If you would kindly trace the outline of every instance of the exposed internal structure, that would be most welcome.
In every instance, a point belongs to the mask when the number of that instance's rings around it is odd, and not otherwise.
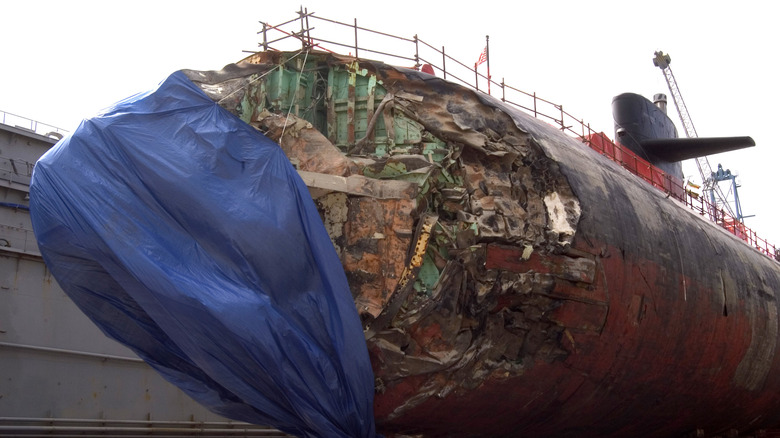
[[[557,165],[507,114],[484,103],[475,92],[443,81],[428,74],[324,54],[301,56],[266,52],[247,59],[256,66],[215,73],[187,72],[216,101],[279,143],[309,187],[346,272],[355,302],[362,319],[373,363],[378,395],[408,377],[420,378],[416,395],[382,413],[391,419],[430,397],[445,397],[453,391],[477,388],[485,379],[518,376],[537,361],[560,361],[569,354],[565,346],[569,329],[598,330],[603,321],[578,322],[579,328],[563,322],[564,302],[592,288],[598,274],[595,259],[570,249],[580,214],[579,203]]]

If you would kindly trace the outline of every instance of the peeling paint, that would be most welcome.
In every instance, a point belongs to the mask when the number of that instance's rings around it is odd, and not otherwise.
[[[337,253],[341,253],[344,242],[344,225],[348,218],[347,194],[338,193],[329,193],[316,199],[317,206],[326,229],[333,243]]]
[[[293,54],[266,52],[249,57],[251,75],[203,85],[235,96],[213,98],[278,142],[309,187],[341,260],[364,327],[376,379],[375,412],[380,428],[392,432],[434,432],[434,436],[526,436],[581,436],[586,427],[620,436],[664,430],[663,436],[677,434],[679,426],[714,420],[725,426],[736,406],[777,406],[771,369],[776,368],[777,305],[774,296],[778,277],[773,270],[766,282],[742,267],[767,262],[735,249],[721,230],[714,235],[650,188],[554,129],[537,120],[524,118],[495,99],[411,70],[325,53],[310,52],[305,63],[285,59]],[[698,257],[722,271],[712,282]],[[295,91],[289,78],[300,74],[304,79]],[[629,211],[613,212],[610,201]],[[672,413],[680,424],[667,421]]]
[[[570,243],[574,235],[576,223],[572,224],[572,218],[579,218],[580,210],[579,205],[576,199],[568,199],[565,204],[557,192],[553,192],[544,197],[544,201],[548,214],[550,231],[557,234],[560,241]]]
[[[605,312],[591,312],[597,319],[582,319],[574,306],[604,306],[601,301],[571,301],[573,297],[584,296],[595,281],[596,266],[592,259],[564,255],[573,240],[580,214],[578,202],[556,164],[507,114],[486,106],[472,93],[443,93],[428,84],[393,70],[376,70],[373,64],[361,63],[360,69],[331,56],[310,57],[306,68],[314,77],[329,78],[327,98],[312,104],[328,115],[306,121],[301,113],[283,117],[275,112],[277,107],[295,107],[292,102],[270,101],[262,91],[275,81],[273,72],[260,80],[234,111],[252,112],[253,125],[279,141],[288,156],[305,174],[325,225],[344,266],[356,306],[363,319],[377,383],[376,392],[390,396],[416,378],[413,392],[387,413],[389,418],[400,416],[429,399],[452,397],[488,382],[522,375],[537,364],[564,360],[569,353],[566,330],[600,330]],[[386,197],[390,182],[408,184],[411,189],[393,189],[394,196]],[[279,56],[265,54],[252,60],[263,65]],[[348,179],[362,177],[361,186],[350,186]],[[367,104],[364,96],[373,94],[378,101]]]

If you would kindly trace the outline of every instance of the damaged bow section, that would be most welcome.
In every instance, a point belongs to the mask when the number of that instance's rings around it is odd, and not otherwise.
[[[519,376],[538,363],[564,360],[572,350],[570,330],[600,331],[606,314],[605,301],[592,297],[598,278],[595,258],[570,248],[580,216],[579,202],[557,164],[511,117],[470,90],[417,71],[317,52],[305,56],[266,51],[246,59],[250,63],[219,72],[186,71],[187,75],[220,104],[279,143],[309,188],[343,265],[363,323],[376,378],[378,420],[392,421],[432,397],[440,398],[477,388],[489,379],[499,380]],[[604,308],[591,319],[578,318],[577,305]]]

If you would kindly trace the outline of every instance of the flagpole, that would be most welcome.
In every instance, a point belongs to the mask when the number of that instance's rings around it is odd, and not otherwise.
[[[489,50],[489,35],[486,35],[486,53],[487,67],[488,89],[488,93],[490,96],[491,92],[490,89],[491,83],[490,85],[491,79],[490,71]]]

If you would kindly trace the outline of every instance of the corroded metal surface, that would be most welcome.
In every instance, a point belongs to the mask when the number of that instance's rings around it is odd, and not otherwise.
[[[420,72],[313,52],[304,61],[285,53],[264,53],[248,58],[258,71],[225,106],[279,142],[306,180],[340,256],[365,328],[376,379],[375,413],[382,432],[442,436],[675,436],[702,429],[711,434],[733,429],[747,431],[780,423],[780,355],[776,354],[778,334],[776,294],[780,287],[778,264],[680,206],[634,176],[565,135],[486,96]],[[273,78],[276,67],[287,85],[281,86]]]

